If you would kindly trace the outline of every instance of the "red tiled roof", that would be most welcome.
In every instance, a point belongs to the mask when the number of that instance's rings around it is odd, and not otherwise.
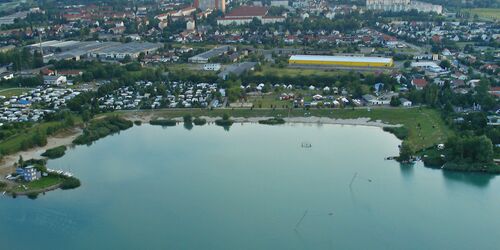
[[[490,90],[492,92],[500,92],[500,87],[491,87]]]
[[[427,85],[427,81],[426,80],[422,78],[423,79],[414,79],[412,80],[412,84],[419,87],[425,87]]]
[[[265,16],[268,10],[266,7],[254,6],[241,6],[239,7],[234,9],[225,16],[228,17],[239,17],[258,16]]]
[[[78,75],[82,74],[82,71],[78,70],[62,70],[58,71],[58,74],[61,75]]]

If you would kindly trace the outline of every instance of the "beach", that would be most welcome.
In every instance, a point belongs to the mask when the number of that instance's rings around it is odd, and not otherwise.
[[[47,143],[45,146],[32,148],[27,150],[4,156],[0,163],[0,179],[3,179],[5,175],[10,174],[13,170],[14,164],[18,162],[20,155],[24,160],[35,159],[40,159],[45,158],[40,155],[48,149],[60,146],[71,146],[74,139],[82,133],[82,130],[79,128],[74,128],[72,129],[47,138]]]

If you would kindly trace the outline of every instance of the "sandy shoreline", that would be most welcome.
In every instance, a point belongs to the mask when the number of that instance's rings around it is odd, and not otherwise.
[[[24,160],[35,159],[40,159],[45,158],[40,155],[48,149],[60,146],[68,146],[72,145],[72,141],[83,132],[80,128],[75,128],[70,131],[54,136],[47,138],[47,144],[42,147],[36,147],[25,151],[21,151],[16,153],[4,156],[0,163],[0,179],[3,179],[6,174],[12,170],[15,163],[19,160],[19,156],[22,156]]]
[[[5,156],[0,163],[0,179],[13,170],[14,165],[21,155],[25,160],[32,159],[42,159],[41,154],[48,149],[60,146],[71,146],[74,139],[83,132],[80,128],[76,128],[63,135],[54,136],[47,139],[47,146],[33,148],[28,150]],[[371,121],[370,118],[342,119],[336,119],[325,117],[296,117],[282,118],[288,123],[326,124],[348,125],[381,127],[398,127],[402,125],[387,124],[379,120],[375,121]],[[153,119],[161,119],[161,116],[150,114],[125,114],[124,117],[132,121],[139,120],[144,123],[148,123]],[[274,117],[232,117],[231,119],[238,123],[258,123],[258,121],[268,119]],[[211,124],[222,117],[215,117],[201,116],[208,121]],[[181,116],[173,119],[182,123],[183,118]]]

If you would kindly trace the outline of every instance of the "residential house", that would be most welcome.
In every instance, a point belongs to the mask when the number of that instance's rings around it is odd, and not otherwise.
[[[411,83],[417,90],[421,90],[426,86],[427,86],[428,83],[426,79],[422,78],[416,78],[411,81]]]
[[[67,78],[68,77],[59,75],[57,76],[43,76],[44,84],[49,85],[59,85],[66,84],[67,82]]]
[[[16,169],[16,173],[20,175],[25,181],[29,182],[40,179],[41,177],[41,173],[34,168],[34,166],[28,166],[24,168],[18,168]]]
[[[410,107],[412,106],[412,102],[404,98],[400,98],[399,100],[400,100],[402,106],[405,107]]]

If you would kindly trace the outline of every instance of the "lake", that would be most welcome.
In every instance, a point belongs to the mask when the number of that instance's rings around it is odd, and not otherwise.
[[[49,168],[71,170],[82,182],[82,186],[75,190],[49,192],[34,201],[20,196],[16,199],[0,197],[0,249],[498,249],[500,241],[500,179],[489,175],[454,173],[425,168],[420,164],[405,167],[384,157],[398,155],[398,138],[375,127],[307,124],[289,124],[278,126],[269,126],[254,124],[235,124],[228,131],[213,125],[198,127],[188,130],[181,125],[166,128],[143,125],[100,140],[90,146],[78,146],[69,150],[63,158],[48,161]],[[312,144],[310,148],[301,147],[302,143]]]

